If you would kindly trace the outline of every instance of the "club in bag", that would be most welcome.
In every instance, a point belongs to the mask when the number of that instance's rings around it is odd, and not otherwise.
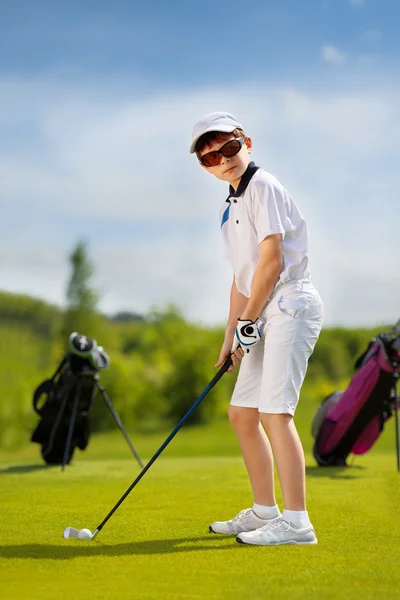
[[[145,474],[181,428],[204,398],[220,379],[223,375],[232,365],[232,358],[229,357],[202,393],[180,421],[175,428],[164,442],[145,466],[134,481],[115,505],[103,520],[97,527],[93,533],[88,529],[78,529],[71,527],[66,527],[63,533],[64,538],[69,539],[73,538],[83,540],[88,540],[92,539],[99,533],[110,518]]]

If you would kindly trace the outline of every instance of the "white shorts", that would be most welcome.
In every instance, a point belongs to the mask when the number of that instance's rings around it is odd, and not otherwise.
[[[299,399],[300,390],[306,373],[309,358],[313,351],[322,326],[323,314],[323,305],[318,293],[309,280],[294,280],[279,286],[275,289],[260,316],[263,325],[263,339],[243,357],[230,405],[244,407],[255,408],[264,413],[288,413],[293,416]]]

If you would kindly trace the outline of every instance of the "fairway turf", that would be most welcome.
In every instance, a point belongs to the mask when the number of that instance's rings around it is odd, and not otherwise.
[[[399,556],[400,540],[399,511],[399,476],[396,472],[393,451],[372,452],[358,460],[353,468],[320,469],[309,455],[307,461],[308,508],[320,542],[317,546],[252,547],[236,544],[235,538],[208,533],[208,523],[231,517],[239,510],[251,505],[251,494],[242,459],[235,454],[230,431],[226,427],[226,456],[195,456],[205,439],[209,449],[219,441],[205,429],[186,430],[177,444],[160,457],[94,540],[88,542],[62,539],[63,529],[67,526],[94,530],[138,474],[138,466],[116,434],[91,438],[91,452],[77,453],[75,462],[62,474],[59,467],[46,467],[37,456],[37,447],[32,446],[15,455],[19,460],[10,463],[10,455],[0,454],[1,515],[0,596],[3,600],[84,599],[244,599],[337,599],[387,600],[400,598]],[[150,442],[139,439],[140,446],[149,459]],[[187,457],[173,455],[184,445]],[[116,457],[108,460],[98,460],[102,454]],[[279,487],[276,492],[281,505]]]

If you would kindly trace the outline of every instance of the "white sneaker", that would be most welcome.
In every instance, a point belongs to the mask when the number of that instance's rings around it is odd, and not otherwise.
[[[228,521],[218,522],[212,523],[209,527],[209,532],[234,535],[237,535],[243,532],[250,532],[267,525],[277,518],[271,519],[262,519],[255,514],[253,510],[249,508],[241,511],[232,519]]]
[[[317,544],[317,540],[315,532],[311,524],[304,528],[298,528],[280,517],[275,519],[270,523],[254,531],[241,533],[236,537],[236,541],[240,543],[256,545],[290,545]]]

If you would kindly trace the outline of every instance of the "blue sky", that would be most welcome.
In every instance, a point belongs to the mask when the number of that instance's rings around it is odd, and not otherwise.
[[[40,1],[4,1],[0,3],[0,288],[34,295],[62,305],[69,273],[67,256],[78,239],[85,239],[96,270],[96,284],[102,294],[101,308],[106,311],[129,310],[141,312],[173,301],[189,319],[211,324],[225,322],[231,273],[223,257],[218,220],[219,206],[227,194],[224,185],[203,173],[188,152],[192,123],[207,111],[228,110],[237,116],[254,140],[254,161],[276,175],[292,194],[309,225],[313,279],[326,304],[326,324],[369,325],[397,320],[399,310],[400,274],[396,258],[400,255],[398,230],[400,130],[400,44],[397,33],[400,5],[396,0],[285,0],[219,3],[164,2]]]
[[[245,3],[241,0],[233,0],[227,5],[206,0],[200,4],[184,1],[116,1],[112,3],[97,0],[77,2],[44,1],[17,0],[2,3],[1,38],[1,67],[5,72],[30,74],[47,72],[56,73],[68,71],[94,76],[106,73],[140,76],[153,86],[197,84],[202,81],[230,83],[232,75],[248,78],[265,78],[266,72],[276,78],[319,69],[318,49],[329,43],[338,46],[341,52],[356,54],[385,54],[385,62],[391,62],[399,56],[398,33],[399,4],[396,0],[272,0]],[[233,61],[232,47],[240,50]]]

